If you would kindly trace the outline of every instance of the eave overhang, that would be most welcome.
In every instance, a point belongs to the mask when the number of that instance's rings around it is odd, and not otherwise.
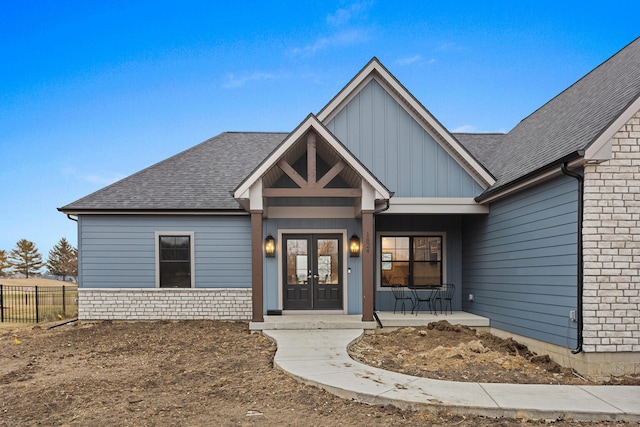
[[[73,209],[57,208],[58,211],[68,215],[186,215],[195,216],[199,215],[204,216],[223,216],[246,215],[248,213],[241,209],[227,209],[223,210],[201,209]]]
[[[488,190],[475,198],[475,201],[481,204],[487,204],[546,181],[562,174],[561,166],[567,162],[569,169],[575,169],[583,166],[586,162],[583,151],[576,151],[553,162],[514,180],[508,183]]]

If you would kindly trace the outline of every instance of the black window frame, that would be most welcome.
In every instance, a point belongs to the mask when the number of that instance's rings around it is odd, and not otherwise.
[[[380,255],[379,260],[380,288],[389,288],[395,285],[407,286],[424,287],[439,285],[444,284],[444,243],[445,237],[441,234],[386,234],[380,236]],[[439,279],[438,283],[416,283],[416,265],[420,263],[438,264],[439,275]],[[408,239],[408,248],[400,247],[400,251],[405,249],[409,252],[406,259],[402,258],[396,259],[385,250],[382,243],[384,238]],[[426,258],[425,254],[429,254],[429,259],[416,259],[415,239],[426,239],[426,243],[429,244],[429,239],[439,239],[438,251],[435,256],[435,258],[431,256],[431,248],[425,247],[425,253],[423,257]],[[394,277],[388,280],[385,271],[384,267],[391,265],[393,270],[393,264],[408,264],[408,273],[405,281],[398,280]]]
[[[190,234],[159,234],[157,243],[158,245],[158,286],[161,288],[193,288],[192,265],[193,260],[192,247],[192,240],[193,236]],[[163,238],[166,244],[169,239],[174,242],[174,246],[163,246]],[[177,244],[178,239],[186,239],[186,244]],[[172,280],[172,284],[167,282]],[[185,250],[187,256],[185,257]]]

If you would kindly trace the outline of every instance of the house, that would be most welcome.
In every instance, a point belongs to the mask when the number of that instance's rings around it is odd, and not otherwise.
[[[452,134],[374,57],[318,114],[310,114],[290,133],[224,133],[59,209],[78,220],[80,319],[178,319],[199,318],[246,319],[261,323],[267,313],[361,314],[364,321],[373,321],[374,310],[393,310],[392,284],[417,285],[455,283],[453,308],[489,317],[493,330],[526,339],[565,357],[570,351],[583,372],[640,372],[640,38],[630,44],[525,119],[507,134]]]

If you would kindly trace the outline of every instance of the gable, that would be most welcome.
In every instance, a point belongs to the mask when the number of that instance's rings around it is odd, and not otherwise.
[[[371,78],[344,106],[331,116],[326,126],[364,165],[398,197],[474,197],[482,193],[483,188],[459,162],[420,124],[376,78]]]
[[[359,210],[364,206],[368,209],[373,209],[377,201],[390,199],[391,194],[387,189],[361,162],[322,125],[314,115],[311,114],[234,190],[234,198],[247,210],[264,210],[264,198],[276,197],[297,198],[301,197],[350,198],[358,200]]]

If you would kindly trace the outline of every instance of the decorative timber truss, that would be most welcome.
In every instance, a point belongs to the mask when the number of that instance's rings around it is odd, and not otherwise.
[[[272,168],[273,173],[268,173],[263,179],[263,197],[305,197],[358,198],[362,197],[361,179],[332,149],[325,144],[317,145],[317,136],[312,130],[306,134],[306,145],[303,140],[293,147],[277,162],[276,167]],[[284,180],[280,179],[272,182],[278,174],[278,169],[284,173],[298,187],[294,188],[273,186]],[[326,162],[330,168],[318,179],[320,166],[324,166]],[[306,162],[301,165],[300,159],[305,160],[304,156],[297,160],[296,157],[306,147]],[[302,174],[306,169],[306,179]],[[341,182],[335,184],[336,180]],[[328,185],[334,183],[333,187]]]

